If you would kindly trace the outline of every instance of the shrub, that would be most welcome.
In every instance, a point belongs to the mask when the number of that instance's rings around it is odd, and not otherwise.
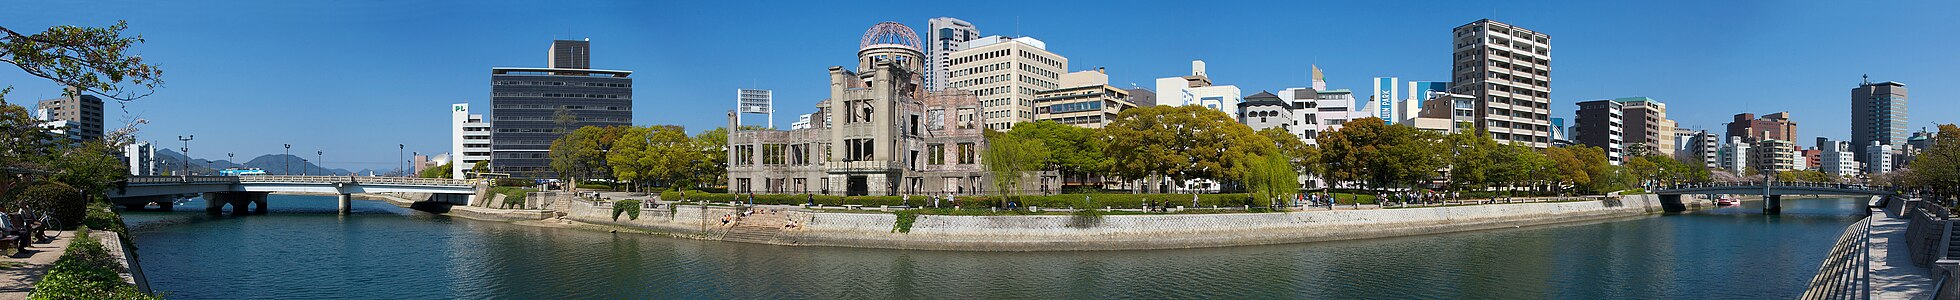
[[[629,217],[629,220],[637,220],[640,213],[641,200],[631,199],[627,200],[622,200],[614,202],[612,208],[612,218],[616,222],[622,212],[626,213]]]
[[[895,212],[896,220],[894,224],[893,232],[904,233],[909,233],[910,230],[918,215],[918,210],[902,210]]]
[[[81,225],[90,228],[100,228],[121,234],[127,238],[127,231],[125,226],[119,215],[113,211],[107,203],[99,202],[94,202],[89,204],[87,211],[87,216],[82,220]]]
[[[139,292],[134,285],[126,284],[118,275],[118,262],[108,252],[104,245],[89,236],[87,227],[82,227],[73,237],[73,241],[67,246],[66,251],[34,286],[35,290],[28,299],[161,299],[157,297]]]
[[[80,224],[87,216],[88,199],[82,196],[79,191],[65,184],[50,182],[46,182],[29,187],[16,196],[9,210],[25,206],[28,210],[35,210],[46,211],[59,220],[71,225]]]
[[[526,187],[536,185],[533,180],[517,178],[500,178],[495,181],[497,186],[518,187]]]

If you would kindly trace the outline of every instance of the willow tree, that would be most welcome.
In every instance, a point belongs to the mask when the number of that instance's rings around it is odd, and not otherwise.
[[[1026,173],[1041,170],[1049,156],[1049,152],[1039,140],[1021,137],[1003,132],[988,129],[982,134],[986,140],[986,146],[982,153],[982,160],[992,177],[992,182],[1003,204],[1007,201],[1017,198]]]

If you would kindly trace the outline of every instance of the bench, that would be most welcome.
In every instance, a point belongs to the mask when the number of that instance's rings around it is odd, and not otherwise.
[[[843,206],[848,210],[859,210],[861,209],[863,205],[859,205],[848,204],[844,205],[841,206]]]

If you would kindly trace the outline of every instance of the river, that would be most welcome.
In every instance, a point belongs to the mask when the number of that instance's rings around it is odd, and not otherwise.
[[[1759,201],[1741,207],[1563,225],[1352,241],[1198,249],[1094,252],[985,253],[776,246],[704,241],[467,220],[399,208],[379,201],[354,201],[354,215],[337,216],[332,197],[272,195],[270,215],[208,218],[194,199],[177,212],[125,212],[151,287],[171,299],[456,299],[847,298],[1292,298],[1296,299],[1519,298],[1599,299],[1604,298],[1797,298],[1844,227],[1860,219],[1861,201],[1849,199],[1786,199],[1783,215],[1761,216]]]

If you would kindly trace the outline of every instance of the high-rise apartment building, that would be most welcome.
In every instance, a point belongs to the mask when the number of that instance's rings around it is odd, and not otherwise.
[[[974,25],[966,21],[949,17],[939,17],[928,20],[929,29],[926,41],[926,55],[928,59],[925,68],[925,86],[928,91],[936,91],[946,87],[950,77],[948,73],[951,67],[952,53],[964,50],[965,42],[981,37],[980,32]]]
[[[130,176],[153,176],[160,175],[156,162],[155,149],[150,142],[134,142],[123,147],[121,155]]]
[[[1610,163],[1616,165],[1624,162],[1626,143],[1625,135],[1627,126],[1623,103],[1615,100],[1595,100],[1575,103],[1580,108],[1575,112],[1572,132],[1575,143],[1601,148],[1607,156]]]
[[[1705,130],[1699,130],[1682,135],[1678,135],[1677,146],[1674,156],[1677,160],[1691,164],[1702,165],[1710,169],[1721,168],[1718,159],[1721,142],[1720,137]]]
[[[1750,168],[1757,170],[1791,171],[1796,169],[1796,161],[1800,156],[1793,141],[1776,139],[1758,139],[1750,148]]]
[[[1873,141],[1866,146],[1863,152],[1868,161],[1864,161],[1863,164],[1866,173],[1873,174],[1878,174],[1887,173],[1893,170],[1894,164],[1893,155],[1895,147],[1889,144],[1885,144],[1879,141]]]
[[[1454,28],[1451,92],[1477,98],[1477,126],[1498,140],[1544,148],[1551,145],[1550,102],[1550,52],[1548,35],[1488,19],[1483,19]]]
[[[1903,146],[1908,136],[1907,119],[1907,89],[1903,84],[1890,81],[1874,83],[1867,81],[1851,91],[1851,119],[1852,137],[1851,141],[1854,145],[1867,146],[1875,141],[1896,147]],[[1857,161],[1871,163],[1863,151],[1856,156]]]
[[[1034,100],[1040,92],[1060,88],[1060,77],[1068,68],[1068,62],[1066,58],[1046,50],[1045,42],[1029,37],[1011,38],[999,36],[991,36],[967,41],[964,49],[951,54],[948,87],[967,91],[978,97],[983,105],[982,120],[986,127],[998,130],[1006,130],[1016,123],[1035,120]]]
[[[60,120],[67,121],[66,133],[81,140],[100,140],[104,134],[103,100],[93,95],[88,95],[73,87],[67,89],[65,97],[42,100],[38,102],[36,108],[43,113],[44,118],[48,120]]]
[[[492,156],[492,127],[481,114],[472,114],[468,103],[454,103],[451,108],[452,118],[452,149],[449,156],[452,169],[452,179],[467,179],[469,174],[465,171],[471,170],[476,163],[490,160]]]
[[[1675,122],[1666,118],[1666,105],[1647,97],[1626,97],[1612,100],[1622,104],[1625,120],[1624,132],[1623,136],[1630,152],[1637,146],[1645,149],[1643,153],[1647,155],[1657,155],[1672,156],[1675,147],[1673,136],[1675,129]]]
[[[1108,85],[1108,76],[1103,68],[1099,68],[1095,70],[1073,72],[1060,76],[1061,88],[1041,91],[1035,100],[1036,121],[1054,121],[1059,123],[1088,128],[1101,128],[1114,120],[1120,111],[1136,107],[1129,95],[1128,91]]]
[[[585,41],[554,41],[549,52],[549,68],[494,67],[491,71],[492,90],[491,101],[491,169],[497,173],[505,173],[518,177],[542,178],[553,176],[549,166],[548,150],[552,141],[571,131],[584,126],[630,126],[633,101],[631,71],[590,69],[589,43]]]

